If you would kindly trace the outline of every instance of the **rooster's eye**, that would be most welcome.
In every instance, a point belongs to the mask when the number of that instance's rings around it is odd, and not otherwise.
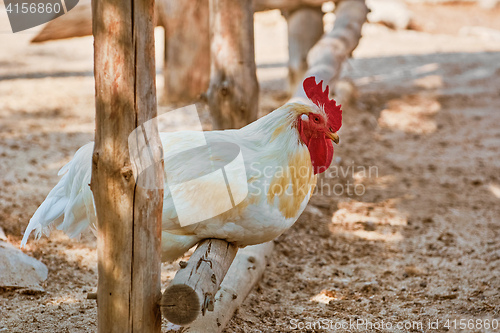
[[[313,119],[315,123],[319,123],[320,120],[319,117],[314,117]]]

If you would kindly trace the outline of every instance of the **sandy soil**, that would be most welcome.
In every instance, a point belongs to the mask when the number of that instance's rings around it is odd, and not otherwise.
[[[381,332],[446,332],[446,320],[473,320],[500,319],[500,130],[500,43],[492,38],[464,33],[463,26],[482,25],[498,29],[498,11],[485,11],[473,6],[415,8],[415,27],[421,31],[394,31],[382,26],[365,25],[360,45],[346,65],[342,83],[336,88],[341,97],[354,88],[353,98],[344,104],[344,125],[340,133],[341,143],[335,150],[334,165],[319,179],[318,190],[306,211],[292,228],[276,240],[275,251],[261,282],[249,295],[225,331],[242,332],[334,331],[320,328],[294,329],[322,321],[322,326],[358,320],[387,324]],[[58,180],[57,173],[79,147],[92,139],[94,124],[92,61],[92,41],[90,37],[33,45],[28,43],[36,31],[11,35],[4,11],[0,17],[0,222],[11,244],[18,246],[29,218]],[[86,293],[95,291],[97,282],[95,240],[91,234],[85,234],[78,242],[56,232],[49,238],[29,242],[25,252],[41,260],[50,268],[44,293],[32,294],[17,290],[0,290],[0,332],[92,332],[96,330],[96,303],[86,299]],[[256,16],[256,46],[259,78],[262,92],[261,113],[269,112],[286,101],[286,24],[275,11]],[[177,264],[162,265],[164,288],[175,272]],[[362,326],[339,331],[376,331]],[[437,320],[440,328],[430,329],[427,322]],[[157,62],[160,69],[162,48],[159,42]],[[462,331],[489,331],[475,326]],[[397,323],[409,323],[410,327],[396,328]],[[161,94],[162,76],[158,74],[158,87]],[[157,40],[162,41],[162,30],[157,29]]]

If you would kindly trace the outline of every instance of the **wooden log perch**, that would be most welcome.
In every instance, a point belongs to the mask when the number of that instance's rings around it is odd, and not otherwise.
[[[317,81],[323,80],[324,87],[328,84],[334,86],[333,81],[337,80],[341,70],[341,65],[352,52],[358,44],[361,37],[361,28],[366,19],[368,13],[368,9],[364,0],[345,0],[337,3],[336,10],[336,18],[333,29],[322,37],[309,52],[307,57],[308,69],[304,77],[315,76]],[[292,100],[301,100],[308,101],[302,85],[299,85],[293,96]]]
[[[98,317],[97,324],[99,333],[159,333],[161,329],[161,315],[158,303],[161,297],[161,222],[163,198],[163,163],[154,163],[148,171],[139,174],[137,183],[129,153],[129,136],[138,127],[156,117],[157,113],[156,100],[154,36],[154,0],[129,1],[113,0],[92,1],[94,44],[94,65],[96,100],[96,128],[92,167],[91,187],[95,201],[98,232],[97,242],[98,264]],[[156,126],[148,126],[149,130],[141,140],[148,142],[147,148],[156,162],[161,160],[162,146]]]
[[[232,264],[215,297],[214,306],[214,310],[206,313],[204,316],[200,316],[190,324],[182,329],[182,333],[204,333],[208,332],[215,333],[222,332],[232,317],[237,308],[241,305],[253,287],[261,277],[268,263],[269,257],[273,250],[274,242],[267,242],[267,243],[246,247],[239,250]]]
[[[254,32],[253,9],[251,0],[210,0],[211,61],[211,76],[208,94],[208,103],[212,117],[214,129],[241,128],[257,119],[259,87],[256,75],[254,44]]]
[[[215,239],[208,239],[201,242],[187,263],[182,265],[180,270],[176,274],[169,286],[164,292],[161,301],[161,310],[164,317],[171,322],[178,325],[185,325],[194,321],[201,312],[204,316],[207,310],[213,312],[215,296],[219,287],[225,276],[237,252],[237,248],[233,245],[223,240]]]

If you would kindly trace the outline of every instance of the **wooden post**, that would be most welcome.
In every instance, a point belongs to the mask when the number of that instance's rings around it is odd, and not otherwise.
[[[161,308],[163,316],[172,323],[179,325],[185,325],[190,323],[196,319],[201,312],[204,315],[206,311],[213,311],[215,296],[237,252],[237,248],[233,245],[223,240],[215,239],[207,239],[202,241],[187,263],[183,263],[173,280],[163,294],[161,302]]]
[[[342,63],[352,52],[358,44],[361,37],[361,28],[366,19],[368,11],[364,0],[344,0],[337,3],[336,8],[336,18],[333,29],[322,37],[309,52],[307,59],[308,65],[308,69],[304,77],[315,76],[318,83],[322,79],[325,85],[335,86],[331,82],[337,79],[340,73]],[[292,99],[302,99],[308,101],[302,85],[300,83]]]
[[[189,103],[200,99],[200,95],[208,90],[210,75],[210,65],[209,8],[209,0],[163,0],[158,3],[159,16],[165,30],[164,75],[165,86],[162,100],[166,103]]]
[[[96,129],[92,171],[91,187],[95,201],[98,224],[98,333],[123,333],[136,332],[159,333],[161,328],[161,317],[158,303],[161,297],[160,282],[161,217],[163,198],[163,169],[160,163],[155,164],[152,172],[147,172],[139,176],[141,186],[136,182],[129,154],[128,137],[135,129],[156,116],[154,32],[154,0],[123,1],[119,0],[92,1],[93,32],[95,41],[94,66],[96,92]],[[151,153],[157,162],[162,150],[158,134],[152,127],[147,134],[147,140]]]
[[[208,102],[213,120],[214,129],[240,128],[257,119],[259,86],[257,81],[254,48],[254,42],[253,9],[252,0],[210,0],[211,68],[211,75],[208,93]]]
[[[282,12],[287,21],[288,31],[288,39],[289,59],[288,64],[289,76],[289,89],[292,94],[301,82],[308,68],[307,61],[307,55],[309,51],[316,43],[320,39],[324,32],[323,21],[323,13],[320,7],[302,7],[292,12],[286,11]]]

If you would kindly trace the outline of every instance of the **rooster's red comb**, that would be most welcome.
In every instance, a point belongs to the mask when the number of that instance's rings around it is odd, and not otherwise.
[[[342,124],[342,113],[341,106],[336,104],[334,100],[329,100],[329,88],[327,84],[324,92],[322,86],[323,81],[321,81],[317,84],[314,76],[306,78],[303,82],[303,87],[305,92],[307,96],[313,103],[319,107],[324,109],[328,117],[328,126],[335,132],[339,130]]]

